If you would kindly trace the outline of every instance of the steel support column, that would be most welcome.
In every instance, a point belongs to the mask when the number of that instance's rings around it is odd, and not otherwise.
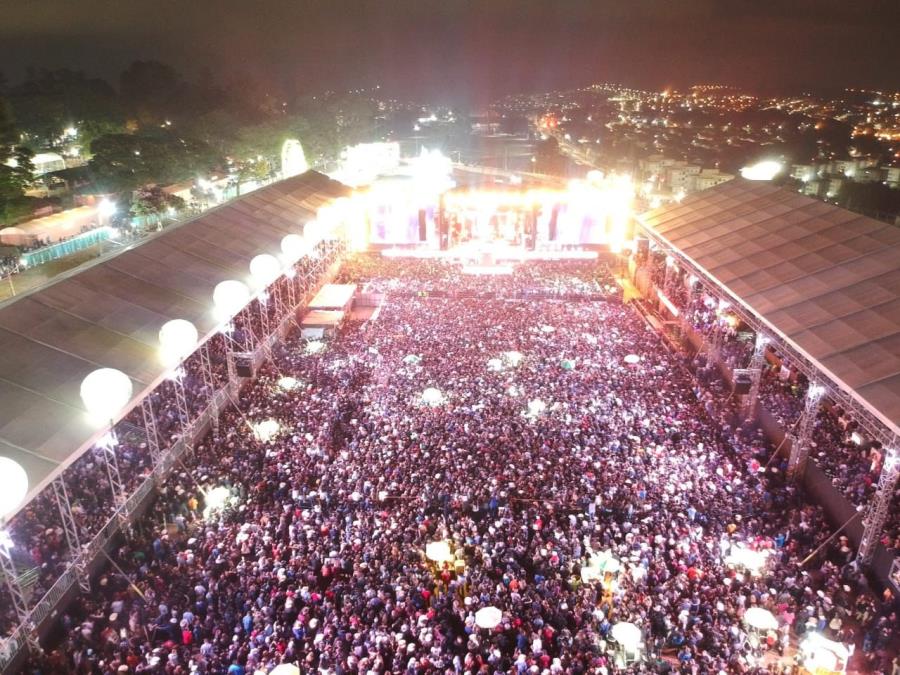
[[[182,363],[173,375],[173,386],[175,393],[175,400],[182,433],[182,441],[185,448],[189,452],[193,450],[193,442],[190,411],[186,397],[184,385],[184,379],[188,376]]]
[[[745,414],[745,419],[750,422],[754,417],[758,400],[761,381],[762,369],[765,363],[765,353],[767,345],[769,341],[767,337],[761,333],[757,333],[754,349],[748,368],[750,370],[751,388],[748,396]]]
[[[84,565],[82,553],[80,530],[75,520],[65,483],[61,476],[54,480],[52,484],[56,501],[68,546],[75,564],[79,571],[78,582],[82,592],[90,593],[90,581],[88,571]]]
[[[219,412],[216,394],[216,382],[213,374],[209,349],[209,341],[202,343],[200,350],[200,357],[203,376],[205,384],[209,392],[210,398],[209,402],[211,418],[211,423],[214,432],[217,436],[219,428]]]
[[[858,560],[865,565],[871,563],[890,511],[894,490],[900,471],[900,458],[896,449],[889,449],[886,454],[876,491],[864,520],[864,530],[858,550]]]
[[[11,554],[13,543],[5,529],[0,531],[0,570],[12,600],[13,607],[20,624],[26,624],[29,613],[28,602],[19,580],[19,575]]]
[[[796,482],[802,479],[808,458],[811,441],[820,401],[825,392],[824,388],[811,381],[804,404],[804,408],[799,419],[794,433],[791,437],[791,447],[787,472],[789,477]]]
[[[101,449],[116,510],[119,510],[124,504],[127,498],[124,485],[122,482],[119,470],[116,449],[119,443],[116,433],[111,425],[109,433],[98,442],[97,447]]]
[[[144,426],[149,450],[151,455],[153,466],[156,467],[161,459],[161,447],[158,428],[156,422],[156,418],[153,409],[152,398],[152,394],[146,396],[141,403]]]

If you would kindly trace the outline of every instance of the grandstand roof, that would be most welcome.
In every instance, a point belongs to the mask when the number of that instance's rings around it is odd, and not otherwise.
[[[900,426],[900,228],[878,221],[768,183],[737,179],[686,198],[679,204],[658,208],[639,218],[656,238],[680,251],[740,302],[897,434]]]
[[[98,438],[99,430],[88,423],[79,395],[81,380],[96,367],[112,367],[127,373],[134,382],[135,398],[165,375],[157,353],[159,327],[177,317],[194,322],[203,337],[217,328],[211,307],[214,286],[225,279],[247,279],[249,260],[261,252],[279,253],[281,239],[288,233],[301,233],[304,223],[315,216],[319,207],[347,193],[347,187],[311,171],[253,191],[134,246],[58,277],[54,282],[0,305],[0,453],[20,463],[29,475],[29,500],[57,469],[66,465]]]

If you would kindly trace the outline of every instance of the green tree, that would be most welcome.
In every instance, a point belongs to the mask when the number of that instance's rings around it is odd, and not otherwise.
[[[145,61],[137,60],[130,64],[120,75],[120,91],[124,107],[130,116],[143,126],[159,126],[172,117],[177,109],[177,96],[181,83],[181,78],[174,68],[166,64],[152,60]]]
[[[91,148],[93,155],[89,165],[101,189],[116,192],[131,190],[150,183],[164,185],[204,175],[222,163],[219,156],[202,141],[163,132],[143,135],[114,134],[103,136],[94,141]]]
[[[9,106],[4,98],[0,98],[0,217],[5,222],[13,206],[23,200],[25,190],[31,182],[33,175],[33,165],[31,161],[32,154],[30,150],[18,144],[18,133]]]
[[[100,79],[86,77],[84,73],[66,69],[31,72],[24,82],[9,91],[10,102],[22,132],[27,135],[27,142],[34,150],[58,146],[66,128],[73,126],[79,131],[79,140],[87,150],[91,139],[101,134],[124,129],[124,117],[116,93],[109,84]]]
[[[169,194],[157,186],[143,187],[135,193],[130,209],[131,216],[139,219],[142,226],[146,226],[151,223],[155,225],[156,229],[161,229],[164,216],[171,217],[185,208],[185,203],[183,199],[177,196]]]

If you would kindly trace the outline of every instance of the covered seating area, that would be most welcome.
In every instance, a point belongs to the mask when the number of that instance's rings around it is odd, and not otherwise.
[[[638,217],[638,239],[629,263],[630,276],[660,317],[680,333],[677,337],[692,343],[701,362],[717,368],[743,400],[747,422],[759,422],[770,433],[781,435],[780,447],[787,459],[787,471],[797,481],[832,481],[840,489],[822,490],[818,497],[845,502],[824,505],[838,525],[847,520],[846,533],[858,544],[860,561],[872,564],[885,582],[893,555],[880,545],[887,528],[886,542],[892,536],[890,514],[900,459],[900,228],[815,200],[766,182],[737,179]]]

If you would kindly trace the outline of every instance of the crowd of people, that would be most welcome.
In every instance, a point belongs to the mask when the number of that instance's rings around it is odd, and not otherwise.
[[[416,258],[393,258],[391,270],[386,270],[379,255],[357,255],[342,266],[340,281],[360,283],[364,293],[403,295],[425,295],[484,297],[566,297],[572,299],[588,298],[599,299],[615,296],[618,291],[614,278],[608,269],[597,264],[596,260],[576,260],[542,261],[539,266],[526,263],[512,267],[509,274],[480,274],[466,272],[465,267],[445,258],[420,259]]]
[[[651,279],[681,311],[685,319],[708,343],[717,345],[721,361],[730,369],[746,368],[749,364],[756,338],[749,328],[743,327],[739,317],[729,312],[729,306],[707,292],[699,281],[680,269],[659,250],[639,257],[638,263],[646,268]],[[817,413],[810,457],[832,480],[835,486],[856,506],[867,505],[874,493],[884,460],[884,450],[879,442],[868,439],[849,413],[826,398]],[[762,371],[759,394],[760,402],[784,431],[793,433],[805,408],[810,383],[802,373],[795,371],[770,345],[765,353],[767,357]],[[891,550],[900,551],[900,483],[893,497],[894,506],[882,543]]]
[[[703,355],[694,361],[668,350],[642,317],[615,294],[578,303],[550,297],[613,281],[605,269],[536,263],[517,275],[469,278],[434,266],[365,257],[345,264],[342,281],[373,282],[388,296],[375,316],[358,316],[324,346],[290,334],[209,435],[179,465],[130,536],[111,553],[114,563],[58,618],[63,641],[26,666],[32,673],[252,673],[295,662],[304,673],[605,673],[651,671],[750,673],[786,671],[796,643],[811,631],[859,648],[858,668],[887,668],[897,643],[897,600],[870,588],[846,540],[829,536],[822,512],[786,481],[783,461],[764,468],[773,450],[755,427],[737,423],[726,392]],[[639,628],[643,645],[639,662],[626,662],[613,627],[625,621]],[[754,606],[771,611],[779,626],[763,633],[749,627],[744,616]],[[496,297],[455,297],[442,282],[491,288]],[[487,630],[475,623],[478,610],[490,607],[500,610],[500,624]],[[425,553],[433,542],[445,542],[451,555],[431,560]],[[600,578],[584,574],[600,560],[616,560]],[[521,297],[523,275],[530,287],[549,291]]]
[[[217,333],[206,342],[210,368],[206,373],[199,351],[193,354],[181,364],[149,394],[160,447],[168,448],[182,437],[185,430],[210,403],[212,393],[228,380],[226,356],[228,351],[252,351],[255,337],[264,335],[260,299],[254,299],[247,308],[232,319],[227,334]],[[67,539],[55,489],[41,491],[6,526],[12,546],[11,555],[30,605],[36,604],[59,578],[78,553]],[[81,547],[92,540],[115,514],[118,505],[108,476],[106,449],[96,446],[76,460],[62,476]],[[138,404],[115,427],[114,455],[124,494],[130,494],[152,473],[153,465],[142,407]],[[288,296],[287,283],[294,283],[297,296],[308,292],[319,283],[312,275],[324,268],[316,262],[325,261],[327,265],[336,258],[337,246],[335,242],[323,242],[319,247],[316,259],[305,257],[296,264],[294,277],[280,279],[278,292]],[[6,584],[0,584],[0,638],[10,634],[20,622]],[[265,304],[269,325],[273,327],[280,318],[279,305],[272,299]],[[179,408],[176,385],[182,389],[186,408],[184,415]],[[108,435],[105,444],[114,439]]]

